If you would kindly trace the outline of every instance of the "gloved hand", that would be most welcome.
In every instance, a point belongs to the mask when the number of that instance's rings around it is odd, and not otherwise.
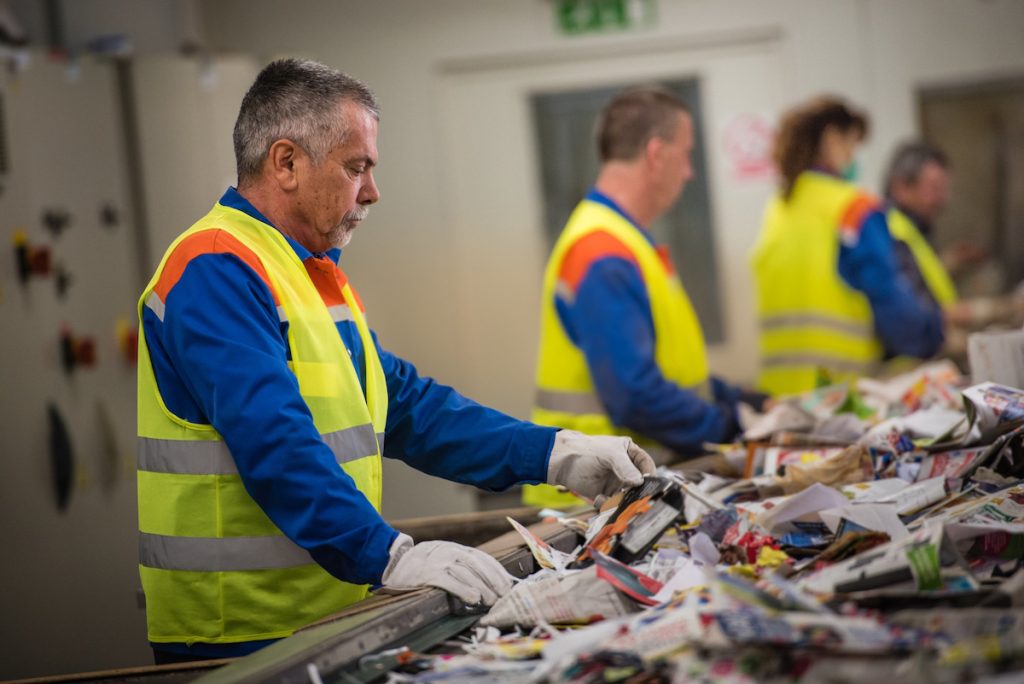
[[[512,586],[512,578],[499,562],[486,553],[477,549],[446,541],[428,541],[415,544],[409,535],[399,534],[390,547],[390,559],[382,577],[382,584],[388,588],[399,590],[430,586],[440,588],[457,597],[467,604],[491,606],[502,596],[509,592]]]
[[[556,435],[554,445],[550,455],[547,476],[547,484],[561,485],[584,497],[593,500],[601,496],[609,496],[622,488],[636,486],[642,483],[644,474],[655,473],[655,465],[651,457],[627,437],[603,436],[592,436],[570,430],[561,430]]]

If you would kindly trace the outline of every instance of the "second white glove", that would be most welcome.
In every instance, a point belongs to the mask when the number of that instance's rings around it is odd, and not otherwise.
[[[502,596],[508,593],[512,586],[512,578],[498,561],[488,554],[477,549],[446,541],[428,541],[415,544],[409,535],[400,534],[391,545],[389,563],[382,576],[382,584],[388,588],[399,590],[430,586],[442,589],[456,596],[468,605],[492,605]]]
[[[555,442],[550,455],[547,476],[547,483],[564,486],[578,494],[592,500],[600,496],[609,496],[622,488],[636,486],[642,483],[644,474],[653,474],[656,468],[652,458],[629,438],[612,436],[593,436],[570,430],[561,430],[556,434]]]

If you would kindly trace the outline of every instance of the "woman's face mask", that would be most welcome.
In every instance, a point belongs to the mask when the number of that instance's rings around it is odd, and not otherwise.
[[[852,182],[858,179],[860,163],[859,159],[856,155],[850,163],[843,168],[841,172],[842,179]]]

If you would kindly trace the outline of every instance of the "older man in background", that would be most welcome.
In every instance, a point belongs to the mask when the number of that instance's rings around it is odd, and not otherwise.
[[[961,247],[957,252],[950,251],[946,259],[939,259],[934,250],[934,224],[944,211],[949,200],[950,184],[948,158],[939,148],[922,141],[913,141],[902,145],[894,152],[885,179],[885,194],[888,205],[886,215],[901,269],[920,296],[932,300],[939,307],[948,307],[956,303],[957,293],[944,261],[949,261],[949,265],[960,266],[961,259],[953,257],[970,248]]]

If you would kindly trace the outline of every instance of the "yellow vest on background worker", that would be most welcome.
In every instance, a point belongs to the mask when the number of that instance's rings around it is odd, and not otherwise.
[[[168,411],[156,382],[144,330],[140,323],[138,384],[138,499],[140,542],[140,574],[146,598],[148,633],[150,642],[225,643],[281,638],[366,596],[369,588],[340,582],[312,560],[311,556],[282,533],[247,494],[229,450],[213,426],[185,421]],[[288,320],[293,372],[322,439],[332,449],[340,465],[377,510],[381,502],[381,454],[387,411],[387,382],[364,316],[357,305],[350,308],[366,353],[366,391],[365,398],[355,369],[338,336],[337,328],[298,256],[277,230],[236,210],[219,204],[171,245],[139,301],[140,322],[144,305],[162,309],[154,289],[172,252],[183,239],[205,230],[223,230],[254,252],[264,268],[280,301],[279,313]],[[348,285],[344,289],[345,301],[356,301]]]
[[[907,214],[892,206],[887,213],[887,223],[892,237],[906,244],[910,251],[927,287],[940,307],[945,307],[957,302],[957,293],[955,287],[941,260],[935,253],[931,246]]]
[[[562,262],[572,247],[585,236],[597,231],[607,232],[626,246],[638,265],[648,294],[655,333],[655,361],[665,378],[710,400],[707,362],[702,330],[689,299],[676,274],[669,272],[655,248],[640,230],[614,210],[598,202],[584,200],[577,206],[556,243],[546,269],[543,286],[541,309],[540,343],[535,402],[532,419],[536,423],[575,430],[594,435],[630,434],[629,430],[613,425],[595,389],[592,377],[583,352],[571,341],[558,316],[555,299]],[[524,486],[523,501],[527,505],[557,507],[579,504],[581,500],[547,485]],[[650,441],[636,435],[637,442]]]
[[[815,172],[805,172],[798,176],[789,200],[777,197],[768,205],[762,230],[752,256],[757,295],[761,367],[758,388],[773,395],[795,394],[815,388],[824,377],[829,382],[846,381],[874,371],[883,356],[883,349],[875,334],[873,314],[867,297],[847,284],[837,271],[842,230],[859,230],[860,216],[849,217],[872,201],[854,185],[837,177]]]

